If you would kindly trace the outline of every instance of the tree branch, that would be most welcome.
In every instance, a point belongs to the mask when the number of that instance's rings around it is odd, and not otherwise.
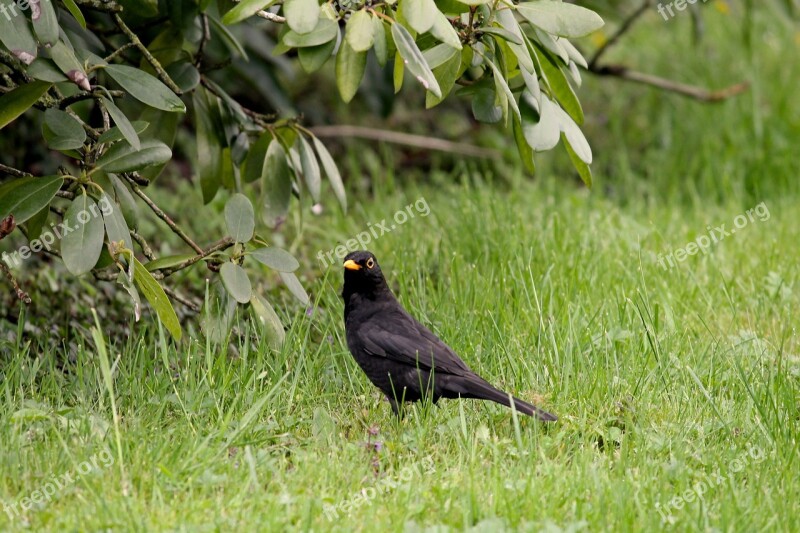
[[[279,16],[264,10],[260,10],[255,14],[259,17],[272,22],[279,23],[285,23],[286,21],[285,17]],[[233,0],[238,3],[242,0]]]
[[[339,125],[337,126],[317,126],[309,129],[313,134],[319,137],[354,137],[414,147],[426,150],[432,150],[458,154],[473,157],[482,158],[497,159],[501,157],[500,152],[495,150],[464,143],[460,143],[437,138],[360,126],[348,125]]]
[[[127,174],[123,174],[129,182],[132,189],[148,206],[154,214],[164,221],[176,235],[177,235],[193,249],[193,250],[199,254],[203,254],[203,250],[182,230],[177,225],[166,213],[162,210],[144,193],[131,176]]]
[[[137,48],[154,69],[162,81],[177,95],[183,95],[182,91],[164,69],[160,63],[143,44],[139,38],[125,23],[116,12],[113,16],[115,22],[120,29]]]

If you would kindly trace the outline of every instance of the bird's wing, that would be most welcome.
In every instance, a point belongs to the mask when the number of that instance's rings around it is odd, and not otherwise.
[[[373,321],[361,327],[359,333],[363,348],[373,356],[386,357],[395,361],[425,370],[460,375],[471,372],[468,366],[443,342],[424,326],[408,315],[383,317],[381,321]]]

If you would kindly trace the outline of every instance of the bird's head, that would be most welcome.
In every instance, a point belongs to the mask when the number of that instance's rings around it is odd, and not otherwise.
[[[344,295],[356,293],[366,295],[371,295],[388,288],[380,267],[374,255],[368,251],[355,251],[346,256],[344,262],[344,287],[343,291]]]

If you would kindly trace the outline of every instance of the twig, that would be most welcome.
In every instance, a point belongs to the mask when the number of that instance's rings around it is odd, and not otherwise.
[[[176,272],[182,270],[191,266],[217,252],[222,251],[234,245],[235,243],[233,239],[229,237],[227,237],[195,256],[172,267],[155,270],[162,272],[165,277],[171,275]]]
[[[116,12],[113,16],[115,22],[120,29],[144,56],[156,72],[161,80],[177,95],[181,95],[184,93],[181,90],[164,69],[160,63],[140,40],[138,36],[128,27],[119,15]]]
[[[64,109],[80,101],[98,98],[101,96],[105,96],[105,92],[101,91],[91,91],[93,92],[82,91],[71,96],[65,97],[58,101],[57,105],[60,109]],[[120,98],[125,96],[124,91],[115,90],[111,90],[107,92],[115,98]]]
[[[385,142],[413,147],[428,150],[433,150],[481,158],[497,159],[501,158],[501,153],[495,150],[464,143],[460,143],[438,138],[424,136],[360,126],[348,125],[338,126],[317,126],[309,129],[313,134],[319,137],[353,137]]]
[[[626,19],[622,23],[618,30],[599,47],[589,62],[589,69],[592,70],[596,65],[601,56],[622,37],[645,12],[650,6],[653,0],[644,0],[643,4]]]
[[[10,175],[18,177],[32,177],[32,174],[23,171],[4,165],[0,162],[0,173],[4,173]]]
[[[141,248],[144,255],[151,261],[156,260],[156,256],[143,236],[132,230],[130,232],[131,237],[138,243]]]
[[[110,13],[117,13],[123,10],[122,6],[111,0],[76,0],[76,3],[82,6],[99,11]]]
[[[181,303],[195,313],[200,313],[201,307],[187,298],[183,296],[176,291],[165,285],[161,285],[166,294],[170,296],[173,299]]]
[[[620,65],[611,65],[607,66],[596,67],[590,71],[601,76],[611,76],[634,82],[651,86],[705,102],[718,102],[732,97],[747,91],[749,87],[749,82],[743,82],[718,90],[711,90],[678,82],[668,79],[635,71]]]
[[[123,174],[128,180],[132,189],[148,206],[153,212],[169,226],[171,230],[190,246],[193,250],[199,254],[203,254],[203,251],[184,231],[179,228],[175,222],[148,197],[128,174]]]
[[[264,10],[260,10],[255,14],[259,17],[272,22],[279,23],[285,23],[286,21],[285,17],[279,16]],[[233,0],[238,3],[242,0]]]

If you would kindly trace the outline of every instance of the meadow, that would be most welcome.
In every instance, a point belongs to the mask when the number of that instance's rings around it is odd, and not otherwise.
[[[187,339],[176,345],[152,318],[123,335],[101,319],[84,325],[92,333],[78,338],[76,352],[23,335],[2,342],[0,430],[0,530],[101,531],[660,531],[798,531],[800,524],[800,354],[796,329],[800,225],[797,155],[800,121],[794,84],[800,74],[797,31],[769,14],[754,23],[760,46],[744,52],[733,16],[709,12],[706,39],[677,57],[664,52],[690,33],[688,18],[664,24],[655,13],[616,58],[668,75],[690,77],[699,85],[719,86],[750,78],[750,92],[714,106],[611,80],[589,78],[581,91],[589,137],[596,154],[594,188],[583,188],[561,156],[543,157],[533,179],[511,164],[493,166],[470,161],[404,174],[385,153],[376,166],[353,143],[345,160],[353,209],[347,217],[332,207],[319,216],[290,220],[284,244],[303,259],[302,276],[313,305],[276,305],[286,326],[286,343],[277,351],[244,321],[230,342],[216,347],[187,324]],[[465,400],[416,405],[401,422],[353,361],[344,339],[340,265],[322,266],[316,257],[422,198],[430,209],[369,243],[399,300],[489,381],[560,416],[558,423],[544,425],[497,405]],[[690,246],[722,225],[729,234],[701,251]],[[673,266],[659,259],[678,250],[686,252]],[[261,290],[284,293],[265,277]]]

